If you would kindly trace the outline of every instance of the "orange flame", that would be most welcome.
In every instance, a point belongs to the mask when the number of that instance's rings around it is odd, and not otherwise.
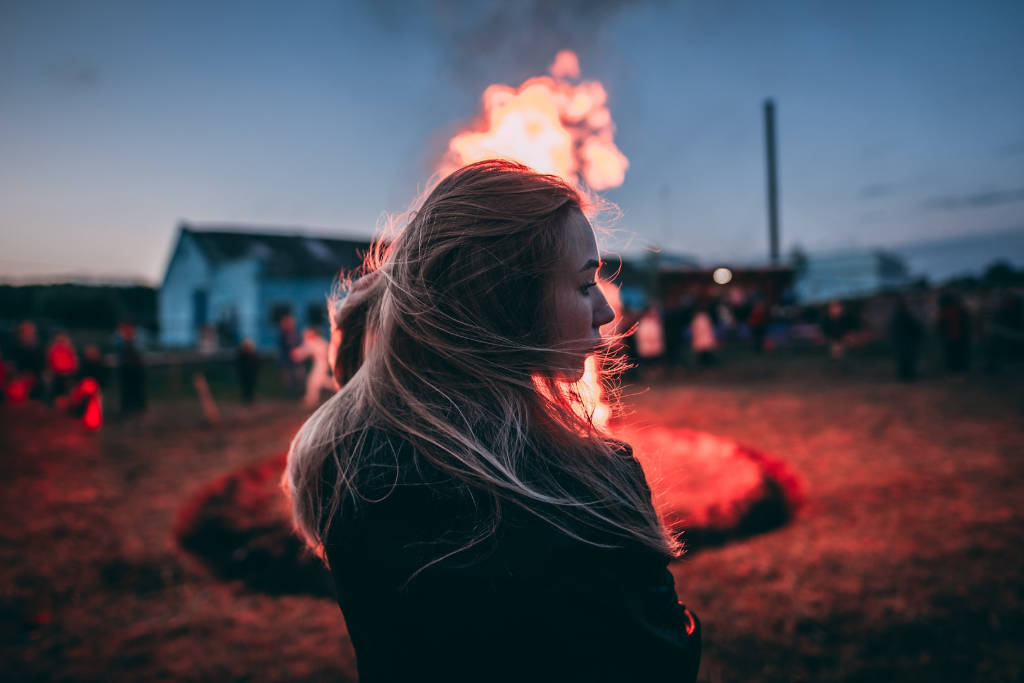
[[[483,93],[481,114],[477,125],[454,136],[438,170],[443,176],[469,163],[490,158],[505,158],[521,162],[541,172],[558,175],[574,186],[584,185],[598,191],[622,185],[629,162],[613,141],[615,127],[607,103],[607,93],[599,81],[569,82],[580,78],[578,55],[567,49],[557,54],[550,68],[551,76],[540,76],[529,79],[516,88],[500,84],[492,84]],[[593,356],[586,360],[585,373],[577,388],[595,427],[604,430],[611,415],[611,408],[604,400],[597,362]],[[618,289],[610,282],[600,282],[601,289],[615,310],[619,311]]]
[[[559,52],[550,68],[551,76],[540,76],[528,79],[517,88],[495,83],[484,90],[479,124],[454,136],[439,169],[443,176],[466,164],[489,158],[506,158],[522,162],[541,172],[555,174],[575,185],[583,184],[594,190],[602,190],[622,185],[629,162],[614,143],[614,126],[607,104],[607,93],[599,81],[568,82],[579,78],[579,64],[576,54],[568,50]]]
[[[586,359],[584,376],[580,380],[578,390],[591,419],[593,425],[599,429],[605,429],[611,415],[611,408],[603,399],[603,392],[596,359],[593,355]]]

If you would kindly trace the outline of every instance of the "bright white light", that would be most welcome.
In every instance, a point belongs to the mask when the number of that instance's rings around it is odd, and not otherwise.
[[[713,273],[713,279],[716,284],[723,285],[729,283],[732,278],[732,273],[730,269],[723,267],[716,268]]]

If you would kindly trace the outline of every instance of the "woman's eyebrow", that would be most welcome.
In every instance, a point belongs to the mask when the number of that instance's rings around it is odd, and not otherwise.
[[[599,269],[602,264],[598,261],[591,258],[580,270],[580,272],[586,271],[590,269]]]

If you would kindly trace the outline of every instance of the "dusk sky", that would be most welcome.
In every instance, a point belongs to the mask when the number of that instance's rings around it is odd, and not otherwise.
[[[623,185],[604,194],[623,211],[617,229],[634,240],[620,249],[631,252],[650,242],[702,258],[763,259],[767,250],[761,103],[771,96],[777,105],[783,253],[798,244],[809,250],[873,246],[1024,227],[1024,1],[711,2],[506,2],[123,2],[0,1],[0,279],[76,274],[160,282],[179,222],[301,229],[323,235],[370,236],[382,213],[402,211],[427,181],[451,137],[477,116],[481,92],[490,83],[516,84],[545,71],[559,49],[577,51],[584,80],[600,80],[608,90],[616,143],[631,163]]]

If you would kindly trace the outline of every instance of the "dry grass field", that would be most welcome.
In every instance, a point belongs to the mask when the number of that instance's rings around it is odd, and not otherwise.
[[[844,368],[831,367],[819,355],[779,355],[768,359],[742,358],[710,370],[626,387],[632,422],[684,427],[726,436],[785,461],[802,478],[806,499],[798,517],[784,528],[717,547],[699,548],[674,565],[679,595],[703,618],[705,639],[702,681],[1017,681],[1024,675],[1024,385],[1022,372],[943,377],[933,373],[911,386],[894,382],[888,361],[864,356]],[[305,413],[291,403],[269,400],[250,408],[225,404],[220,427],[202,427],[198,405],[187,401],[157,402],[141,424],[111,421],[100,434],[84,434],[75,423],[35,405],[0,406],[0,653],[8,680],[218,680],[281,681],[355,680],[354,657],[336,604],[313,596],[271,595],[213,577],[203,564],[177,546],[172,531],[180,507],[209,481],[230,470],[264,461],[283,451]]]

